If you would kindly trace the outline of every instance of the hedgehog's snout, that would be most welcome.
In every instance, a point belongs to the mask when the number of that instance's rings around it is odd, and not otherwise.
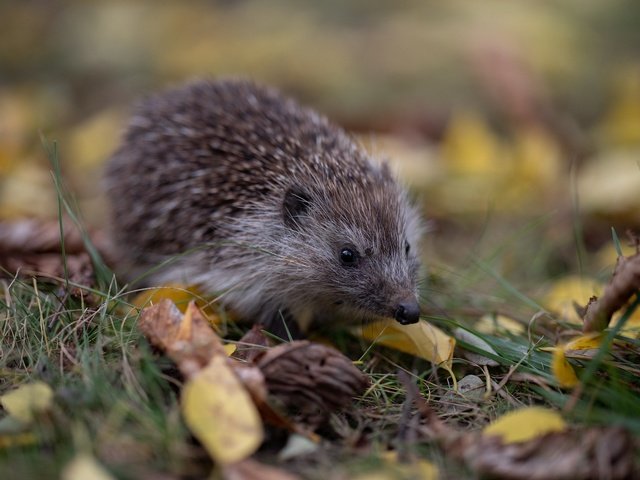
[[[405,325],[417,323],[419,319],[420,313],[420,307],[415,297],[410,297],[400,301],[396,307],[394,313],[394,317],[400,324]]]

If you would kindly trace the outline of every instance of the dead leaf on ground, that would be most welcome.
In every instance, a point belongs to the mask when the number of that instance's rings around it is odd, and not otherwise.
[[[194,374],[184,385],[181,397],[182,412],[190,430],[200,441],[215,461],[222,465],[232,464],[246,458],[255,452],[262,442],[264,436],[262,424],[258,411],[249,394],[229,364],[226,357],[219,355],[214,355],[209,364],[203,369]]]
[[[566,428],[562,419],[551,413],[542,415],[545,428],[538,428],[535,424],[540,421],[539,409],[532,409],[528,412],[508,414],[498,429],[506,432],[506,440],[500,436],[490,434],[497,427],[487,428],[489,434],[479,434],[475,432],[461,432],[447,425],[436,415],[407,374],[400,372],[399,377],[405,387],[408,396],[415,404],[425,423],[421,428],[423,436],[436,440],[448,455],[463,461],[479,475],[494,478],[533,480],[557,479],[562,480],[594,480],[602,478],[617,480],[637,478],[639,472],[635,463],[635,448],[631,435],[622,427],[598,427],[574,429]],[[531,427],[525,436],[519,432],[526,426]]]
[[[53,392],[47,384],[41,381],[35,381],[35,382],[24,384],[0,397],[0,404],[12,417],[25,424],[29,424],[34,420],[35,416],[50,409],[53,397]]]
[[[411,325],[400,325],[396,320],[385,320],[367,325],[362,331],[362,337],[370,341],[399,350],[424,359],[433,363],[437,366],[450,370],[455,344],[455,339],[429,323],[423,320]]]
[[[95,274],[92,262],[81,233],[75,224],[70,221],[63,221],[62,232],[58,220],[41,220],[30,219],[6,222],[0,222],[0,268],[12,274],[18,273],[23,276],[32,276],[50,279],[67,279],[73,284],[81,286],[71,286],[69,292],[73,296],[89,298],[90,294],[84,287],[91,287],[95,285]],[[100,232],[91,232],[91,241],[104,258],[109,258],[111,254],[106,241]],[[62,256],[63,242],[65,255]]]
[[[184,375],[188,377],[196,373],[207,365],[214,356],[219,355],[226,357],[226,353],[220,339],[214,332],[206,319],[194,303],[190,303],[184,316],[172,301],[164,298],[160,303],[144,309],[140,315],[138,324],[140,329],[153,345],[166,352],[168,356],[174,360]]]

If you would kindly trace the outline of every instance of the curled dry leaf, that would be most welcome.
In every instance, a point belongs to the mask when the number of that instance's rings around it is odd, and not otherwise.
[[[94,268],[86,248],[82,234],[74,223],[64,220],[61,235],[60,225],[57,220],[40,220],[30,219],[7,222],[0,222],[0,267],[12,274],[18,272],[23,275],[57,279],[66,277],[73,284],[90,287],[95,284]],[[100,232],[95,231],[90,234],[92,242],[104,257],[110,257],[110,248]],[[71,287],[69,293],[74,296],[88,296],[87,292],[77,287]],[[63,244],[64,239],[65,258],[61,255]]]
[[[355,367],[349,359],[331,347],[307,341],[296,341],[273,347],[257,360],[257,364],[264,374],[270,394],[276,397],[288,408],[297,409],[304,415],[320,415],[343,408],[350,404],[353,398],[362,394],[369,384],[367,377]]]
[[[263,332],[263,326],[259,324],[255,324],[237,343],[237,348],[233,355],[234,358],[250,362],[254,362],[259,356],[263,354],[266,348],[270,346],[269,340]]]
[[[605,288],[603,294],[598,298],[593,297],[586,306],[584,317],[584,324],[583,328],[584,332],[598,332],[604,330],[608,325],[614,313],[625,305],[633,294],[640,289],[640,253],[629,257],[619,257],[615,268],[609,283]]]
[[[153,345],[165,351],[176,363],[184,375],[188,377],[196,373],[207,365],[214,356],[219,355],[226,357],[226,353],[220,339],[212,329],[204,316],[194,303],[190,303],[184,316],[170,299],[164,299],[160,303],[144,309],[140,316],[138,326]]]

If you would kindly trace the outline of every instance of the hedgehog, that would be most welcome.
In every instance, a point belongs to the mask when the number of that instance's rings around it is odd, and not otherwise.
[[[202,291],[220,294],[220,301],[241,317],[267,326],[292,321],[302,329],[327,322],[364,322],[390,317],[405,325],[419,321],[418,276],[420,265],[418,247],[423,224],[404,187],[397,181],[386,162],[375,161],[354,139],[323,116],[272,89],[244,79],[200,80],[146,98],[136,107],[119,146],[106,165],[105,181],[110,213],[111,236],[123,270],[129,278],[144,276],[147,282],[157,284],[178,283],[198,286]]]

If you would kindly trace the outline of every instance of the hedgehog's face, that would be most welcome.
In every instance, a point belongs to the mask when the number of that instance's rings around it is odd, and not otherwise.
[[[396,185],[392,183],[375,186],[376,192],[364,191],[359,187],[330,191],[325,190],[320,194],[312,194],[295,189],[290,190],[285,197],[284,208],[285,225],[294,231],[298,238],[298,252],[307,267],[304,296],[318,303],[318,308],[337,310],[359,319],[394,318],[403,325],[418,322],[420,309],[417,299],[417,278],[419,266],[417,251],[419,232],[417,217]]]

